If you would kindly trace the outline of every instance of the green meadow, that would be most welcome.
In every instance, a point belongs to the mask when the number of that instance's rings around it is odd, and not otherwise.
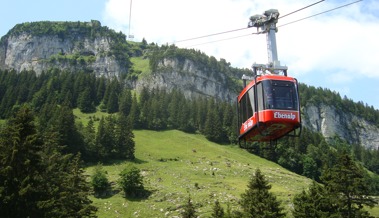
[[[281,201],[286,210],[290,210],[293,196],[309,186],[311,180],[288,171],[276,164],[251,154],[236,146],[228,146],[216,144],[208,141],[202,135],[194,134],[189,134],[174,130],[157,132],[158,131],[138,130],[134,131],[136,146],[136,162],[117,162],[103,166],[112,185],[113,194],[105,198],[91,198],[99,209],[97,215],[101,217],[172,217],[180,215],[182,206],[190,196],[197,209],[198,214],[202,217],[210,217],[215,199],[219,201],[226,211],[228,204],[231,209],[238,209],[238,200],[247,187],[249,179],[256,169],[260,168],[272,186],[271,191],[275,193]],[[132,164],[139,168],[144,179],[145,188],[151,193],[148,197],[136,199],[125,198],[117,183],[121,171],[128,164]],[[85,169],[89,176],[93,171],[94,165]]]

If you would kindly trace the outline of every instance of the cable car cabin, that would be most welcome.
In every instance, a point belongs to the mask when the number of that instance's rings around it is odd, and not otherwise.
[[[239,132],[239,141],[271,141],[276,140],[288,134],[301,126],[300,104],[299,101],[297,80],[291,77],[275,75],[258,75],[244,88],[238,97],[237,101],[238,113],[238,121],[241,125]]]

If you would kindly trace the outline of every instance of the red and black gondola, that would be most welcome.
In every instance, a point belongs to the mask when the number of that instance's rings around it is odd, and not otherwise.
[[[293,132],[297,129],[301,127],[301,122],[300,105],[298,91],[298,84],[296,79],[294,78],[281,75],[274,75],[269,74],[265,75],[256,75],[248,85],[246,85],[239,95],[237,99],[238,121],[239,125],[239,141],[258,141],[262,142],[267,141],[274,141]]]

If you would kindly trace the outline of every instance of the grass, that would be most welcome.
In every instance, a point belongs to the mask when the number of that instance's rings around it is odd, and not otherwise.
[[[97,110],[97,111],[93,113],[82,113],[79,108],[76,108],[72,110],[75,117],[75,121],[78,123],[80,123],[84,126],[88,126],[87,125],[90,119],[94,119],[94,123],[95,129],[97,129],[100,119],[103,117],[109,116],[109,114],[105,112],[101,112],[98,107]]]
[[[102,166],[107,173],[108,178],[113,185],[114,194],[108,198],[91,198],[99,209],[97,216],[102,217],[170,217],[180,215],[181,207],[190,195],[197,208],[198,214],[202,217],[210,217],[215,199],[219,200],[225,210],[228,203],[232,209],[238,207],[237,201],[246,189],[248,181],[256,168],[260,168],[272,186],[272,190],[282,202],[287,211],[290,209],[293,195],[308,187],[310,180],[290,172],[276,164],[251,154],[235,146],[223,146],[207,141],[202,135],[188,134],[174,130],[160,132],[143,130],[134,131],[135,137],[137,162],[118,162]],[[118,175],[127,164],[133,164],[140,169],[144,179],[145,188],[152,193],[147,199],[129,199],[125,198],[116,183]],[[89,176],[93,171],[94,165],[85,169]]]
[[[149,64],[149,60],[147,58],[139,57],[131,57],[131,61],[133,64],[133,70],[136,71],[140,71],[141,75],[140,73],[139,77],[143,77],[150,74],[151,72]]]

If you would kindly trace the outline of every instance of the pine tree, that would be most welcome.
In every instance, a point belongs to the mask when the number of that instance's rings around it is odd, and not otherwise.
[[[187,200],[185,205],[183,205],[183,210],[181,214],[183,218],[196,218],[197,216],[196,208],[195,207],[192,202],[190,195]]]
[[[83,142],[82,142],[78,131],[75,124],[75,118],[72,109],[68,105],[68,101],[61,106],[56,108],[55,113],[51,120],[51,125],[50,127],[51,131],[57,131],[59,139],[58,144],[66,146],[66,152],[75,154],[79,152],[83,152]]]
[[[17,114],[9,120],[6,126],[0,133],[0,214],[4,217],[42,217],[42,213],[39,209],[37,203],[40,200],[44,190],[40,185],[44,182],[41,178],[44,172],[42,159],[39,153],[42,148],[42,142],[37,137],[36,128],[34,122],[34,117],[30,108],[26,107],[22,107]]]
[[[223,218],[225,214],[224,211],[224,210],[220,204],[218,200],[216,200],[214,205],[213,207],[213,211],[211,215],[212,218]]]
[[[117,149],[117,154],[116,158],[134,160],[135,158],[135,148],[134,135],[132,131],[132,124],[129,117],[126,117],[122,115],[120,115],[118,120],[117,127],[117,146],[116,151]]]
[[[96,98],[97,100],[96,105],[100,103],[101,100],[103,100],[105,94],[106,88],[106,78],[104,76],[100,77],[100,78],[96,80]]]
[[[285,217],[286,214],[283,212],[283,208],[280,206],[280,202],[277,200],[275,195],[269,192],[271,188],[264,176],[259,169],[257,169],[254,176],[250,180],[248,185],[248,189],[241,195],[241,199],[240,203],[243,210],[247,217],[268,218],[274,218]]]
[[[134,129],[139,127],[140,126],[139,123],[139,107],[136,94],[134,92],[134,94],[132,98],[132,102],[129,116],[128,117],[131,123],[131,128]]]
[[[113,113],[118,112],[119,105],[118,104],[118,96],[115,90],[112,90],[110,93],[109,98],[107,104],[107,112],[109,113]]]
[[[309,186],[309,190],[305,191],[305,190],[295,196],[293,200],[294,207],[292,213],[295,218],[303,218],[314,217],[325,218],[340,217],[338,210],[337,204],[333,200],[327,190],[321,185],[314,182]]]
[[[96,132],[93,119],[90,119],[87,125],[83,130],[82,134],[85,147],[85,151],[83,155],[85,160],[91,160],[95,161],[98,160],[98,155],[97,157],[98,152],[98,148],[96,142]]]
[[[117,155],[117,151],[118,152],[116,148],[117,147],[116,143],[117,138],[115,133],[116,123],[114,116],[110,115],[106,117],[106,118],[102,117],[99,123],[98,130],[96,136],[96,146],[98,149],[98,156],[101,160],[105,160],[109,159],[114,155],[118,156]]]
[[[132,98],[131,91],[129,89],[125,89],[122,94],[120,98],[119,107],[119,111],[124,117],[128,116],[131,110],[132,102]]]
[[[369,188],[367,184],[364,179],[364,172],[362,168],[360,168],[346,152],[342,152],[344,153],[340,154],[335,165],[331,168],[325,170],[322,175],[321,179],[329,193],[336,198],[339,205],[338,207],[342,217],[355,217],[359,214],[361,216],[365,214],[363,210],[363,206],[367,206],[371,207],[375,205],[375,200],[369,196]]]
[[[85,113],[89,113],[97,111],[96,110],[96,106],[95,108],[94,102],[92,99],[92,97],[91,92],[89,87],[86,87],[80,94],[78,98],[78,106],[81,112]]]
[[[60,167],[55,169],[56,172],[51,174],[56,177],[51,179],[51,175],[48,175],[52,182],[46,184],[55,184],[55,186],[59,191],[55,190],[54,198],[52,198],[48,201],[42,203],[51,206],[47,212],[45,217],[58,217],[62,218],[67,217],[96,217],[95,213],[98,209],[92,205],[92,201],[88,197],[90,194],[90,184],[86,181],[86,177],[84,175],[84,171],[80,165],[80,154],[74,155],[65,155],[58,159],[59,163],[55,166]]]
[[[223,140],[223,132],[221,120],[216,105],[214,101],[210,101],[208,105],[207,111],[206,122],[205,120],[204,134],[208,140],[216,142],[222,142]]]

